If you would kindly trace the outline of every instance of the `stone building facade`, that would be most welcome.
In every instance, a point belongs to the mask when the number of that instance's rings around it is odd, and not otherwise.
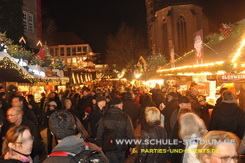
[[[202,28],[204,36],[208,34],[209,30],[208,23],[208,18],[204,15],[201,7],[195,4],[185,3],[181,2],[171,3],[161,3],[161,0],[156,1],[152,0],[146,0],[147,17],[148,33],[148,44],[152,54],[162,54],[169,58],[170,50],[173,44],[174,48],[174,52],[179,56],[180,56],[194,48],[194,43],[193,34]]]
[[[41,6],[41,0],[23,0],[23,9],[22,7],[23,12],[23,16],[24,34],[25,34],[27,43],[29,44],[31,48],[38,49],[37,44],[40,39],[41,41],[42,33],[42,25]]]

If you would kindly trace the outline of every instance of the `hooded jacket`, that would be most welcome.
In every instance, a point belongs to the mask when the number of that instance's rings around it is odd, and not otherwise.
[[[84,150],[83,145],[84,147],[84,140],[79,138],[74,135],[73,136],[69,136],[65,138],[60,142],[58,144],[52,151],[52,153],[55,152],[61,151],[70,153],[77,154]],[[70,157],[63,157],[57,156],[53,156],[45,159],[43,163],[63,163],[61,162],[68,163],[74,163],[74,160]],[[89,143],[89,150],[96,150],[102,152],[100,148],[97,146],[91,143]],[[107,162],[107,160],[103,153],[102,154],[105,160],[104,162]]]
[[[245,128],[245,124],[244,113],[239,107],[236,103],[231,103],[221,102],[219,105],[214,108],[211,118],[210,125],[210,130],[221,130],[230,132],[235,133],[238,137],[242,138],[244,133]]]

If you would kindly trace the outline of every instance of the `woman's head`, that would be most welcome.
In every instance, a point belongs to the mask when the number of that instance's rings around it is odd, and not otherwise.
[[[206,127],[202,119],[197,116],[196,114],[192,113],[187,113],[180,116],[179,122],[180,126],[180,130],[179,134],[180,138],[184,140],[185,139],[190,139],[194,133],[196,137],[201,137],[207,132]]]
[[[71,100],[67,99],[65,101],[65,107],[66,109],[70,109],[72,107],[72,103]]]
[[[152,122],[156,122],[160,121],[160,113],[159,109],[158,109],[155,107],[147,107],[145,110],[145,115],[147,124],[148,123]]]
[[[202,163],[213,163],[232,162],[238,162],[237,153],[237,152],[239,145],[239,138],[234,134],[229,132],[223,131],[210,131],[204,136],[203,137],[201,142],[198,146],[197,149],[203,152],[198,152],[197,155],[198,160]],[[212,150],[215,152],[205,152],[205,150]]]
[[[28,155],[31,153],[33,144],[33,137],[30,132],[29,128],[25,127],[27,126],[15,126],[10,128],[6,134],[7,145],[8,145],[9,150],[13,150],[19,152],[23,154]]]
[[[180,110],[178,112],[178,120],[183,114],[188,113],[193,113],[193,110],[192,109],[188,107],[183,107],[185,108],[180,108]]]
[[[50,101],[52,102],[49,102],[48,107],[49,105],[49,109],[52,110],[56,109],[57,105],[58,104],[54,101]]]

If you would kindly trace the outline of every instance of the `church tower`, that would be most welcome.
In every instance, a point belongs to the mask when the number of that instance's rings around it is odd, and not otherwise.
[[[202,8],[193,0],[186,1],[184,0],[145,0],[146,4],[147,18],[146,17],[147,22],[148,36],[148,44],[149,48],[153,54],[162,54],[169,58],[170,50],[173,44],[175,53],[180,56],[194,48],[193,46],[194,42],[193,38],[193,34],[202,28],[204,36],[208,34],[209,31],[208,26],[208,21],[207,17],[203,13]]]

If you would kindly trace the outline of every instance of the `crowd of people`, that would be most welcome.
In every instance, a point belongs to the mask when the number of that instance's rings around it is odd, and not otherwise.
[[[1,157],[0,162],[26,162],[35,163],[42,162],[46,163],[87,161],[96,162],[123,163],[129,158],[133,158],[133,162],[146,163],[150,162],[157,163],[162,163],[166,162],[175,163],[201,163],[238,162],[241,154],[245,154],[245,115],[243,110],[239,106],[236,97],[233,92],[224,87],[220,91],[220,98],[218,98],[215,105],[209,104],[204,95],[200,95],[195,84],[191,85],[187,92],[181,94],[175,87],[161,86],[157,85],[152,90],[145,87],[137,87],[130,85],[115,84],[114,86],[110,85],[98,85],[91,87],[84,87],[77,90],[73,90],[69,88],[59,93],[52,91],[47,95],[42,93],[42,97],[37,103],[33,94],[25,95],[19,93],[8,99],[4,88],[0,86],[0,121],[1,133],[0,131]],[[139,144],[135,141],[119,143],[117,140],[137,140],[135,139],[143,140]],[[149,143],[149,140],[164,140],[166,143]],[[40,132],[45,131],[46,142],[44,142]],[[139,137],[135,136],[135,131],[140,131]],[[210,152],[209,150],[218,150],[218,152]],[[181,150],[185,152],[176,152]]]

